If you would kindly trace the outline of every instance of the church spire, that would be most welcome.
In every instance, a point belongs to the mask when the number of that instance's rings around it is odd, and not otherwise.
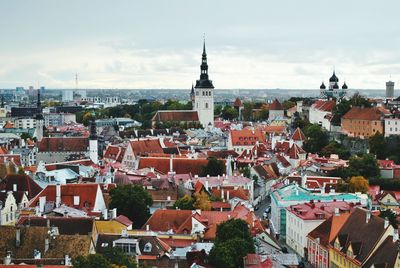
[[[37,100],[37,109],[36,120],[43,120],[42,110],[41,101],[40,89],[38,89]]]
[[[214,88],[214,87],[211,80],[209,80],[208,72],[208,68],[207,57],[205,41],[205,36],[203,42],[203,47],[202,60],[200,68],[201,70],[200,79],[196,81],[196,85],[195,88]]]

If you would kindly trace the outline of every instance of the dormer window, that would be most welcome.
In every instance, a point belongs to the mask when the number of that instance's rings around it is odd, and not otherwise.
[[[145,244],[143,251],[146,252],[151,252],[152,248],[152,244],[149,242]]]

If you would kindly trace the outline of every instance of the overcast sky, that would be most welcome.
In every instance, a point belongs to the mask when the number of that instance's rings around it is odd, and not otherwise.
[[[389,77],[400,85],[400,0],[291,0],[268,1],[204,0],[114,0],[0,0],[0,88],[13,88],[17,86],[43,85],[49,88],[75,88],[75,72],[79,75],[79,88],[187,88],[199,77],[203,32],[206,36],[210,77],[217,88],[225,89],[234,88],[318,88],[322,80],[327,82],[334,67],[341,83],[345,80],[349,87],[355,89],[382,89]]]

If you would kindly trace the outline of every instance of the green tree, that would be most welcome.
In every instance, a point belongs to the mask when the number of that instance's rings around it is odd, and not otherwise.
[[[134,228],[141,228],[150,216],[149,206],[151,206],[153,202],[151,195],[142,187],[137,185],[120,185],[110,191],[111,202],[110,205],[111,208],[117,208],[118,214],[124,215],[133,221]]]
[[[207,211],[211,210],[211,202],[208,195],[203,190],[203,192],[195,194],[195,201],[193,205],[194,208],[199,209],[203,211]]]
[[[222,111],[222,118],[228,120],[232,120],[237,118],[238,116],[238,111],[233,107],[229,106],[225,106]]]
[[[386,145],[384,136],[378,132],[376,133],[368,139],[369,148],[370,152],[371,153],[375,154],[378,159],[385,159],[386,157]]]
[[[24,140],[31,139],[32,139],[32,137],[29,133],[24,132],[22,133],[21,133],[20,137],[22,137],[20,138]]]
[[[223,175],[225,171],[225,165],[223,161],[221,160],[219,160],[214,157],[210,157],[209,159],[208,157],[208,161],[207,165],[203,166],[202,169],[200,176],[208,176],[206,175],[214,176]]]
[[[251,174],[250,167],[246,166],[247,167],[240,168],[240,173],[243,174],[244,177],[250,178],[251,176]]]
[[[99,254],[90,254],[92,255],[84,256],[79,256],[73,260],[73,267],[76,268],[111,268],[111,264],[103,255]]]
[[[240,219],[231,219],[217,226],[217,230],[216,237],[213,248],[210,252],[209,259],[211,264],[215,267],[226,267],[230,268],[243,267],[243,257],[250,253],[254,253],[255,251],[254,242],[251,236],[249,228],[247,223]]]
[[[194,209],[193,205],[195,201],[190,195],[186,195],[176,201],[174,204],[174,207],[183,210],[192,210]]]
[[[364,155],[360,157],[356,156],[351,157],[349,161],[349,166],[350,172],[348,173],[356,174],[360,176],[362,176],[368,179],[372,178],[379,177],[380,173],[379,167],[376,159],[374,155],[370,154],[364,154]]]
[[[3,179],[7,174],[7,168],[5,164],[0,164],[0,178]]]
[[[351,177],[351,178],[348,185],[348,191],[353,193],[358,192],[367,193],[369,189],[369,185],[368,180],[367,180],[362,176],[353,176],[355,177]]]
[[[383,218],[384,219],[388,219],[389,223],[393,226],[393,228],[397,229],[399,224],[399,220],[398,222],[396,213],[389,209],[385,210],[380,211],[379,217]]]
[[[248,121],[254,120],[253,119],[253,114],[254,104],[251,102],[245,102],[243,105],[243,120]]]
[[[131,256],[126,255],[122,250],[121,248],[117,247],[112,247],[114,248],[109,248],[104,252],[104,256],[112,265],[121,267],[130,268],[136,268],[137,264],[135,258]]]
[[[345,159],[345,160],[349,159],[350,155],[350,151],[341,144],[335,141],[332,141],[327,145],[321,149],[321,154],[324,156],[328,157],[332,154],[336,154],[338,155],[340,159]]]
[[[323,147],[325,147],[329,142],[329,137],[327,132],[320,126],[316,124],[312,124],[308,126],[305,129],[304,133],[306,137],[307,138],[303,147],[303,149],[307,151],[307,152],[316,153],[320,153]]]

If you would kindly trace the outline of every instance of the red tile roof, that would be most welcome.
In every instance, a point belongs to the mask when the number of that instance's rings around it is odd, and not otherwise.
[[[269,110],[284,110],[284,108],[280,102],[276,99],[275,99],[269,107]]]
[[[99,186],[98,184],[68,184],[64,185],[61,185],[61,204],[78,209],[91,212],[94,208],[97,196],[97,193]],[[39,197],[46,196],[46,202],[56,202],[56,185],[48,185],[43,191],[32,200],[30,202],[29,207],[36,207],[39,201]],[[74,196],[80,196],[79,205],[74,205]]]
[[[131,139],[130,144],[135,155],[145,155],[149,153],[164,153],[164,152],[161,146],[159,139],[146,139],[144,140],[132,140]]]
[[[133,224],[133,223],[130,219],[123,215],[119,215],[119,216],[115,218],[116,221],[126,226],[129,226]]]
[[[3,189],[7,191],[13,191],[13,185],[16,184],[17,186],[17,191],[22,191],[27,192],[27,197],[30,199],[34,197],[42,191],[42,189],[33,179],[26,175],[12,174],[8,174],[1,183],[0,185],[0,189]]]
[[[18,154],[3,154],[1,155],[0,156],[0,164],[7,164],[5,163],[9,162],[13,163],[16,167],[18,167],[22,165],[21,160],[21,156]]]
[[[200,175],[203,167],[207,165],[208,161],[207,159],[201,159],[179,158],[173,158],[173,169],[176,174],[187,174]],[[154,168],[161,173],[166,174],[170,171],[170,157],[141,157],[139,160],[139,165],[138,169],[149,168]]]
[[[157,112],[152,119],[152,121],[158,121],[162,122],[171,121],[175,121],[182,122],[187,121],[191,122],[194,121],[199,121],[199,119],[197,111],[187,110],[178,110],[170,111],[172,110],[168,111],[157,111]]]
[[[254,130],[244,129],[242,130],[232,130],[230,131],[231,141],[233,146],[249,146],[254,145],[258,142],[261,143],[265,143],[266,141],[265,137],[262,131],[260,130]]]
[[[234,102],[233,105],[235,107],[241,107],[242,105],[242,103],[239,97],[237,97]]]
[[[367,120],[380,120],[383,114],[382,113],[379,109],[375,108],[376,107],[368,108],[353,107],[341,118],[344,119],[348,119]]]
[[[335,106],[336,106],[336,102],[332,100],[333,101],[317,100],[312,106],[314,109],[322,111],[331,112],[332,112]]]
[[[38,148],[39,152],[83,152],[88,151],[88,148],[89,142],[87,137],[44,137],[39,143]]]
[[[296,128],[296,129],[293,134],[292,136],[292,140],[297,141],[305,141],[306,139],[305,135],[301,129],[300,128]]]
[[[109,145],[106,150],[104,154],[104,158],[112,160],[119,162],[122,162],[122,159],[126,149],[125,147],[118,145]]]

